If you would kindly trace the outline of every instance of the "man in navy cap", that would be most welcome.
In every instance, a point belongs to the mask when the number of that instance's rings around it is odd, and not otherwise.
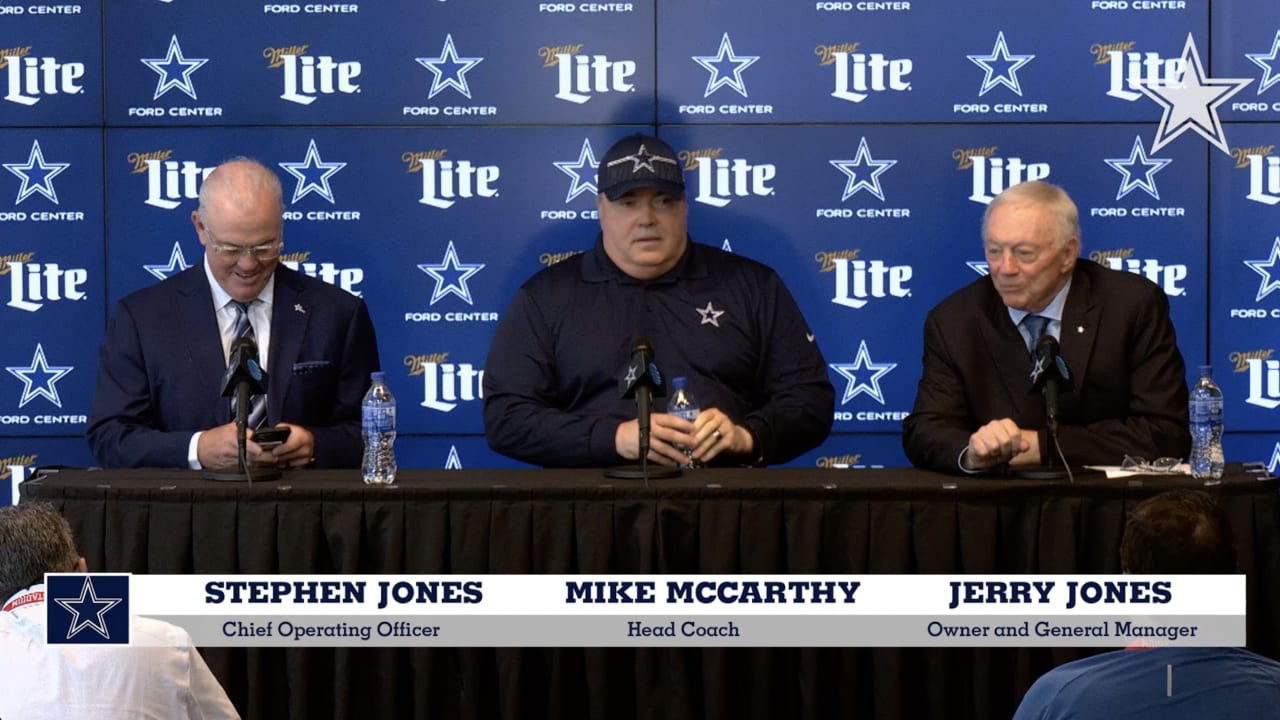
[[[823,357],[796,303],[775,272],[760,263],[689,240],[683,170],[673,149],[657,137],[639,134],[623,138],[608,150],[598,167],[597,202],[601,231],[593,248],[540,271],[521,287],[497,326],[484,373],[484,421],[489,444],[496,450],[524,462],[553,467],[607,466],[638,459],[640,444],[635,402],[621,397],[618,389],[638,338],[649,340],[657,367],[668,377],[686,376],[703,409],[693,422],[660,412],[652,415],[648,461],[670,466],[688,461],[679,446],[691,448],[695,462],[732,465],[783,463],[822,443],[833,421],[834,394]]]

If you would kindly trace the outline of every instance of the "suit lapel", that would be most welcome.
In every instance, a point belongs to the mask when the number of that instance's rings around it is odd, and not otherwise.
[[[1029,354],[1021,334],[1010,318],[1007,309],[992,285],[987,305],[988,322],[982,325],[983,341],[988,350],[992,364],[1007,394],[1010,406],[1017,409],[1014,418],[1021,424],[1025,421],[1023,416],[1035,412],[1028,408],[1027,378],[1031,367]]]
[[[294,365],[297,361],[310,316],[306,311],[305,294],[297,281],[297,273],[279,265],[276,271],[272,315],[271,356],[269,360],[268,418],[276,422],[282,417]]]
[[[213,307],[212,295],[202,263],[184,272],[183,281],[178,286],[178,306],[175,316],[191,319],[185,334],[185,349],[188,365],[193,368],[196,375],[193,387],[208,388],[211,395],[218,398],[226,366],[217,319],[217,309]],[[230,400],[225,398],[218,402],[209,403],[205,426],[214,427],[227,422],[230,416]]]
[[[1079,266],[1086,260],[1080,260],[1074,273],[1071,287],[1064,307],[1060,342],[1061,354],[1071,375],[1071,387],[1079,390],[1095,344],[1102,307],[1094,296],[1090,276]]]

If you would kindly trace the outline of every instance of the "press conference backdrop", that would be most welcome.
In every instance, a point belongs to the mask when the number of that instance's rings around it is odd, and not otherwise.
[[[1004,186],[1041,177],[1066,187],[1081,207],[1084,255],[1151,279],[1166,291],[1188,370],[1210,361],[1227,398],[1228,459],[1280,464],[1280,291],[1280,10],[1273,0],[850,1],[688,0],[547,3],[530,0],[388,0],[354,3],[140,0],[54,4],[0,0],[0,265],[9,297],[0,310],[0,472],[10,465],[91,464],[83,436],[105,321],[116,299],[201,260],[201,248],[188,220],[204,175],[228,156],[252,155],[278,171],[286,192],[284,263],[364,297],[374,317],[390,385],[399,402],[400,462],[409,467],[486,467],[515,465],[486,448],[480,415],[482,369],[495,324],[521,281],[549,264],[590,247],[596,233],[594,171],[606,147],[635,129],[657,130],[684,161],[693,239],[764,261],[781,273],[819,338],[838,395],[831,439],[795,464],[839,467],[904,464],[898,435],[920,375],[922,321],[930,306],[985,272],[979,239],[980,213]],[[1183,77],[1198,93],[1171,89]]]

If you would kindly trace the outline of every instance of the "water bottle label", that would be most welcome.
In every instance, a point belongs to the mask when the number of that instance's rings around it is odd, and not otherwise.
[[[390,432],[395,430],[396,414],[394,406],[385,406],[383,407],[365,407],[362,411],[362,427],[365,432]]]

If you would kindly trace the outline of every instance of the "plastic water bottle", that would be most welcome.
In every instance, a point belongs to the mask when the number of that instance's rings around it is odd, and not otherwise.
[[[364,483],[386,485],[394,482],[396,471],[396,461],[393,447],[396,435],[396,402],[385,382],[385,372],[372,372],[371,376],[372,384],[362,401],[362,428],[364,440],[364,450],[362,464],[362,475]]]
[[[1218,484],[1224,470],[1224,459],[1222,447],[1223,423],[1223,394],[1212,378],[1212,365],[1201,365],[1199,379],[1190,391],[1189,412],[1192,444],[1190,458],[1190,464],[1193,477],[1204,480],[1206,485]]]
[[[689,390],[686,377],[673,377],[671,381],[672,393],[667,405],[667,413],[691,422],[695,420],[701,410],[697,401]],[[681,446],[677,446],[690,459],[681,465],[682,469],[702,467],[702,463],[691,459],[692,449]]]

